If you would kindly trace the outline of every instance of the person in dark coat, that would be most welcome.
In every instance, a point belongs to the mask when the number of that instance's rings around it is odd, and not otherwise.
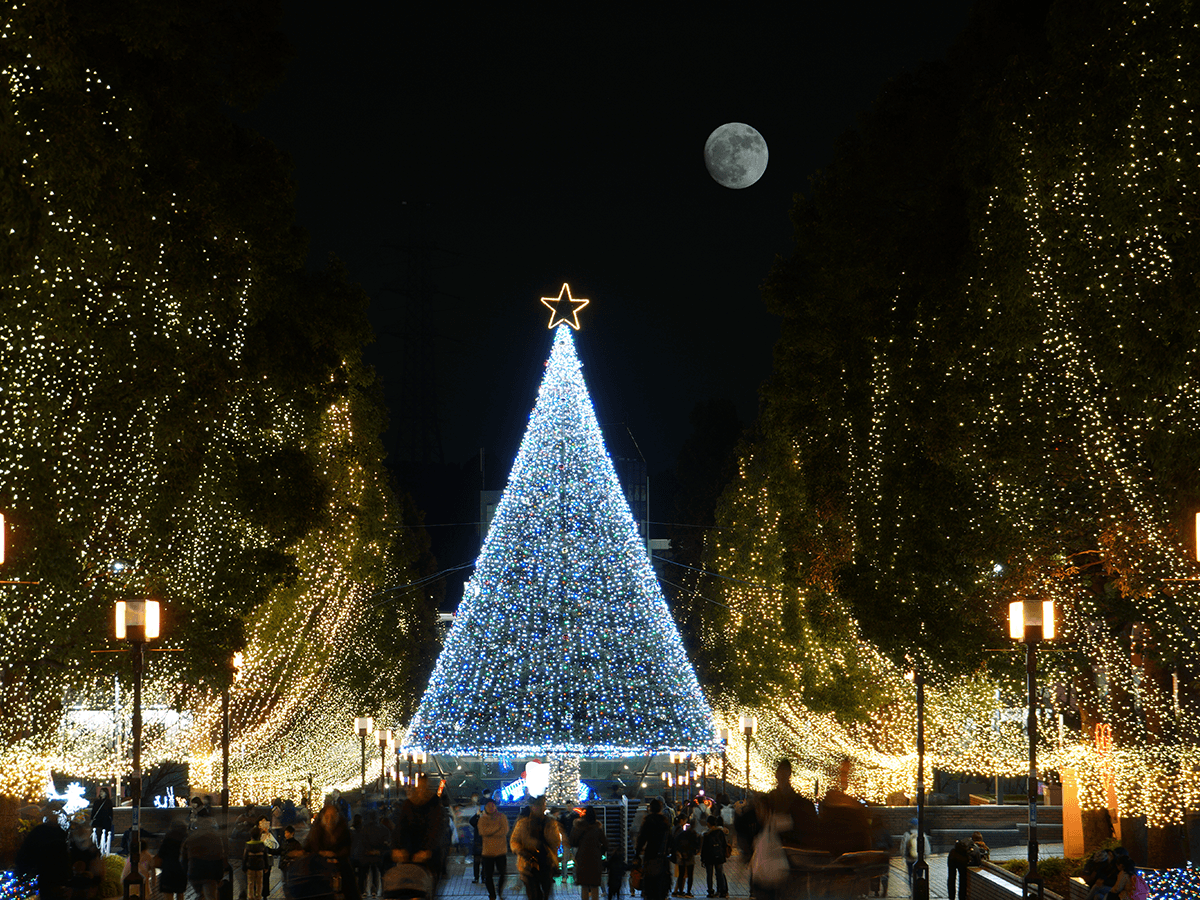
[[[708,818],[708,829],[702,838],[701,851],[701,862],[706,867],[707,897],[728,897],[728,884],[724,869],[729,839],[721,820],[718,816],[713,815]]]
[[[608,848],[608,842],[602,825],[598,822],[595,809],[589,806],[582,816],[576,819],[572,826],[569,839],[571,846],[575,848],[575,879],[581,890],[581,900],[599,900],[599,887],[602,880],[603,858]]]
[[[90,818],[84,812],[81,822],[72,824],[68,849],[70,870],[69,893],[71,900],[97,900],[101,897],[105,870],[103,856],[92,838]]]
[[[110,842],[113,831],[113,804],[110,798],[107,788],[100,788],[92,808],[91,819],[92,826],[96,833],[96,838],[100,846],[106,846],[106,841]]]
[[[446,816],[440,799],[431,787],[429,775],[420,775],[398,813],[392,836],[392,854],[395,861],[400,863],[411,862],[429,869],[435,880],[441,876],[447,832]]]
[[[59,801],[43,810],[42,821],[27,834],[18,851],[15,862],[15,873],[20,876],[37,878],[38,896],[44,900],[62,900],[66,893],[66,884],[71,866],[67,848],[67,835],[62,827],[58,811],[63,802]]]
[[[654,798],[649,805],[649,811],[642,823],[635,845],[637,855],[642,861],[642,893],[646,900],[666,900],[671,884],[669,865],[670,839],[670,828],[665,817],[662,813],[663,806],[660,800]]]
[[[342,894],[346,900],[360,900],[357,880],[351,858],[351,835],[348,823],[335,804],[329,803],[324,806],[313,823],[304,844],[305,851],[318,854],[332,867],[336,869],[340,877]]]
[[[181,818],[171,823],[155,857],[154,864],[160,871],[158,882],[159,891],[171,900],[184,900],[187,884],[187,874],[181,859],[182,845],[187,836],[187,825]]]
[[[218,888],[228,864],[228,849],[222,836],[217,830],[215,819],[201,808],[196,815],[196,825],[183,843],[181,858],[187,872],[188,881],[202,900],[217,900]]]

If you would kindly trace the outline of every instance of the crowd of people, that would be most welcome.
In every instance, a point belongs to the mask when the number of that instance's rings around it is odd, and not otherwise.
[[[472,880],[490,900],[502,900],[509,885],[508,856],[514,854],[521,887],[528,900],[551,900],[555,885],[570,877],[580,888],[581,900],[601,900],[601,886],[607,885],[608,900],[618,900],[624,889],[647,900],[695,897],[698,865],[702,867],[707,898],[729,897],[725,863],[736,850],[749,862],[768,832],[779,847],[805,848],[831,857],[868,850],[891,851],[891,834],[868,817],[868,807],[836,788],[827,792],[818,806],[793,788],[790,760],[779,760],[774,790],[734,804],[723,794],[709,798],[703,792],[674,807],[661,797],[640,805],[631,826],[634,855],[627,861],[624,835],[607,835],[596,807],[548,810],[544,796],[530,798],[512,825],[488,791],[454,803],[429,776],[421,776],[395,805],[378,804],[354,814],[347,799],[335,792],[312,817],[307,797],[297,805],[284,800],[245,809],[223,830],[208,798],[193,797],[186,814],[170,822],[162,838],[142,831],[140,859],[128,858],[122,879],[136,866],[148,885],[147,896],[183,900],[189,888],[199,900],[266,900],[285,883],[290,900],[411,900],[434,897],[455,851],[471,859]],[[21,850],[20,867],[37,878],[42,900],[100,900],[104,858],[93,836],[112,830],[112,803],[103,791],[90,812],[76,813],[64,833],[60,811],[50,806],[41,824],[30,831]],[[1085,871],[1090,900],[1145,900],[1145,885],[1127,854],[1119,848],[1097,852]],[[948,856],[948,898],[966,894],[967,869],[988,858],[989,851],[980,831],[957,843]],[[916,818],[900,840],[900,854],[907,863],[910,882],[919,851],[932,855],[928,835],[919,835]],[[779,885],[756,879],[753,866],[749,869],[755,900],[775,900]],[[870,885],[876,896],[888,894],[887,867]],[[122,844],[128,857],[132,833],[125,833]]]

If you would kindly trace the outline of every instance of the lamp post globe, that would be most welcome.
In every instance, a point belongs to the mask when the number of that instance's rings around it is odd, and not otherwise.
[[[751,739],[756,732],[758,725],[757,718],[752,715],[745,715],[741,717],[741,726],[745,739],[745,771],[746,787],[745,791],[747,800],[750,794],[750,745]]]
[[[367,737],[371,734],[374,728],[374,724],[371,717],[356,717],[354,721],[356,733],[360,736],[361,748],[361,792],[365,799],[366,741]]]
[[[1055,636],[1055,621],[1053,601],[1022,599],[1009,604],[1009,636],[1014,640],[1024,642],[1026,646],[1026,678],[1028,694],[1027,726],[1029,745],[1028,801],[1029,807],[1028,870],[1024,880],[1026,897],[1035,896],[1040,900],[1044,895],[1044,882],[1038,873],[1037,806],[1039,791],[1036,757],[1037,725],[1036,647],[1041,640],[1052,640]]]
[[[133,702],[133,771],[131,789],[131,829],[130,860],[140,860],[141,844],[140,812],[142,787],[141,750],[142,715],[141,710],[141,689],[145,643],[160,636],[160,606],[157,600],[117,601],[115,615],[115,632],[117,639],[129,641],[132,656],[134,693]],[[136,861],[123,881],[123,897],[145,897],[146,885]]]

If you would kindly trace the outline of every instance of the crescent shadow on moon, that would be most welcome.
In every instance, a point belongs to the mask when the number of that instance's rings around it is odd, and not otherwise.
[[[727,123],[714,130],[707,139],[704,150],[705,165],[710,174],[719,184],[732,189],[743,189],[757,182],[765,171],[768,160],[768,147],[761,134],[754,128],[743,123]]]

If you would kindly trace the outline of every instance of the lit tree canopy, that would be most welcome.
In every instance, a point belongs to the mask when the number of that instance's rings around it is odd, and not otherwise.
[[[1200,498],[1196,437],[1200,423],[1200,314],[1195,276],[1197,146],[1190,111],[1199,78],[1194,10],[1186,3],[1136,3],[1095,9],[1061,1],[1045,8],[986,4],[947,60],[893,82],[794,210],[796,250],[777,264],[765,287],[766,300],[784,322],[761,424],[768,443],[795,447],[777,458],[803,472],[804,504],[781,509],[783,534],[793,519],[805,540],[790,541],[792,580],[818,583],[849,608],[863,635],[899,663],[913,653],[947,669],[974,670],[1002,637],[1003,604],[1017,595],[1042,594],[1057,598],[1087,675],[1078,685],[1084,705],[1135,733],[1163,710],[1162,698],[1123,703],[1132,641],[1150,664],[1175,666],[1189,680],[1197,648],[1195,588],[1166,579],[1196,575],[1182,523]]]
[[[671,750],[706,750],[715,746],[712,717],[657,582],[601,436],[568,325],[560,323],[534,409],[488,535],[417,714],[406,737],[406,744],[433,752],[468,754],[558,753],[607,757]]]
[[[0,27],[0,188],[6,237],[0,257],[0,498],[10,528],[6,579],[40,580],[40,586],[0,586],[1,746],[54,728],[65,685],[76,688],[122,660],[87,652],[108,645],[114,598],[150,595],[165,601],[163,644],[185,651],[151,656],[149,675],[169,686],[162,699],[200,711],[229,677],[230,652],[245,645],[248,675],[235,698],[235,726],[266,744],[287,730],[313,700],[335,695],[356,713],[405,695],[405,673],[433,628],[420,591],[385,606],[364,601],[373,588],[410,579],[426,548],[404,524],[382,463],[380,391],[360,352],[370,337],[364,294],[334,262],[322,273],[304,272],[305,242],[294,226],[286,161],[273,145],[230,121],[224,104],[245,105],[272,85],[283,57],[278,4],[267,2],[169,2],[155,6],[42,1],[11,4]],[[353,647],[387,647],[366,666]],[[0,792],[11,785],[0,759]],[[420,519],[411,508],[402,516],[415,527]]]

